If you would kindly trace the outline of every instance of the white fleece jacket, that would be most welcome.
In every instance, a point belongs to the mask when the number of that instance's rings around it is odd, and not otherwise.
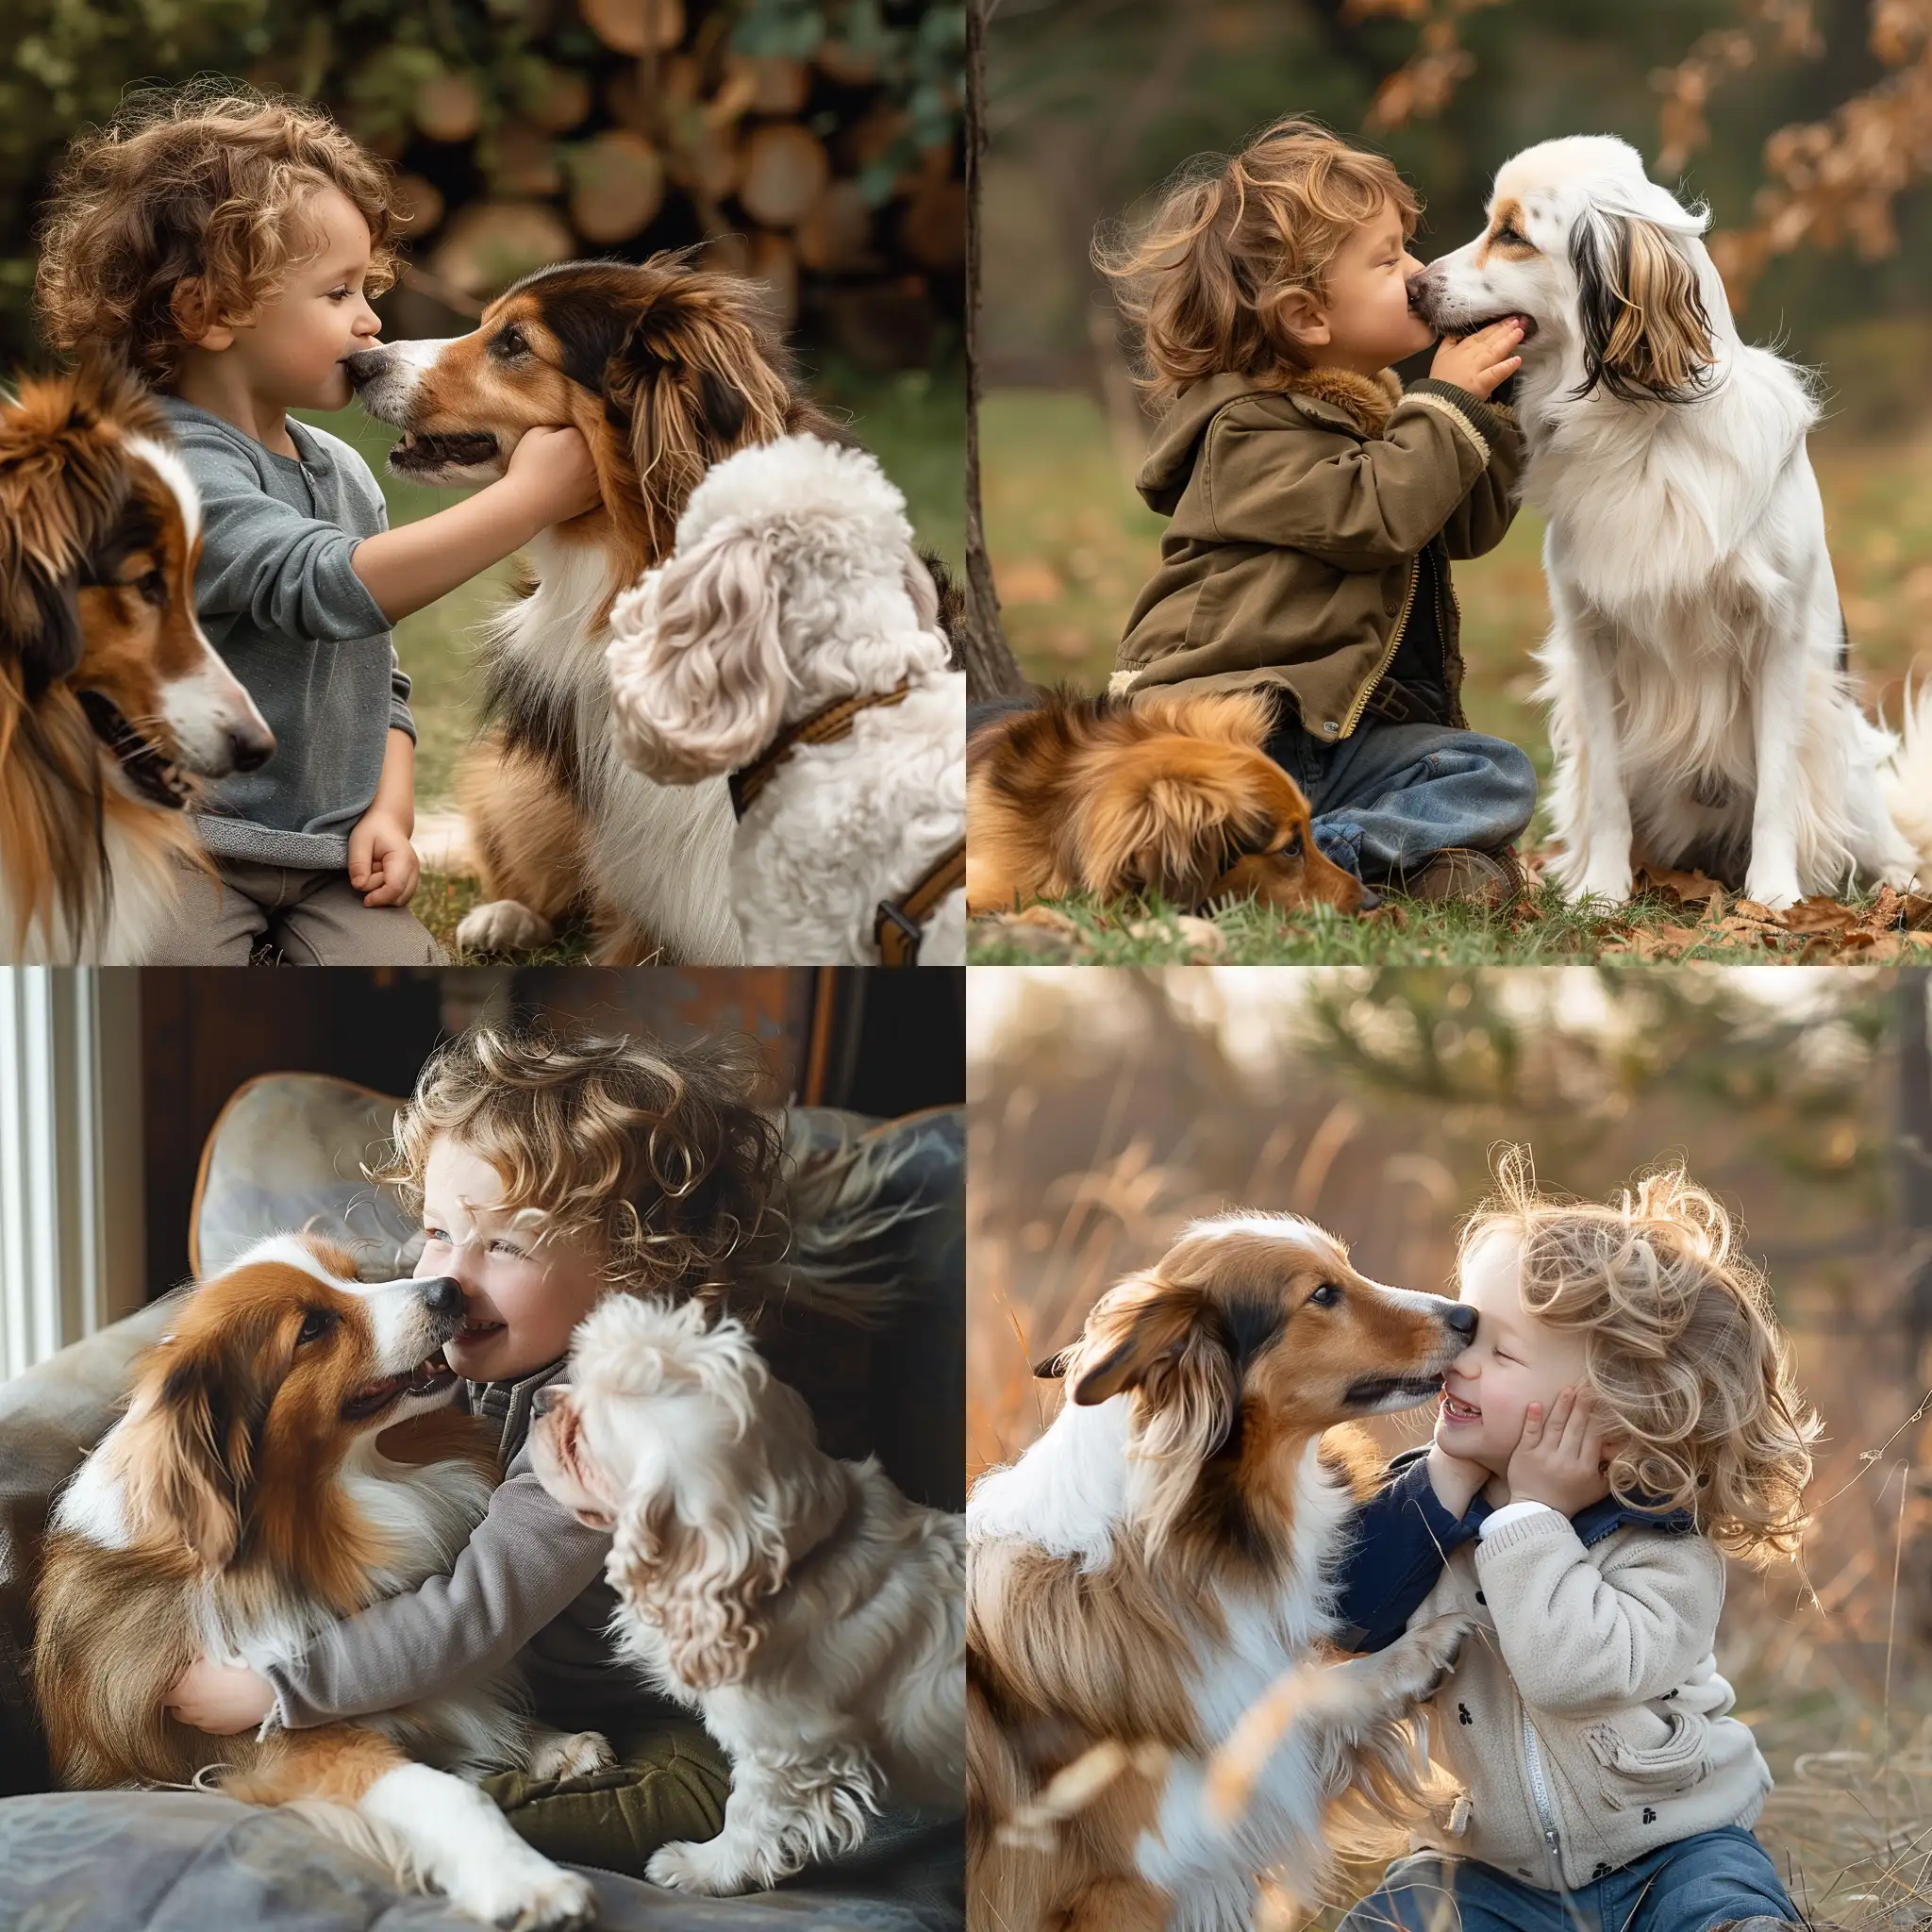
[[[1487,1522],[1480,1541],[1455,1549],[1436,1588],[1410,1619],[1411,1627],[1457,1609],[1475,1619],[1455,1668],[1427,1708],[1430,1757],[1463,1785],[1469,1804],[1457,1807],[1458,1835],[1423,1833],[1416,1845],[1481,1860],[1539,1888],[1581,1887],[1662,1845],[1719,1826],[1752,1824],[1773,1782],[1749,1728],[1729,1715],[1735,1693],[1717,1671],[1713,1646],[1724,1588],[1724,1557],[1706,1537],[1627,1524],[1587,1547],[1560,1511],[1511,1507]]]

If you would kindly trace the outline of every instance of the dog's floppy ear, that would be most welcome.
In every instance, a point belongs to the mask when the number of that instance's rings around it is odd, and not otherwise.
[[[1141,891],[1189,913],[1196,909],[1228,865],[1230,853],[1265,832],[1270,821],[1265,803],[1250,795],[1238,763],[1217,747],[1181,746],[1167,738],[1127,749],[1106,769],[1102,783],[1082,801],[1068,830],[1083,862],[1080,885],[1105,900]]]
[[[1116,1287],[1092,1309],[1081,1341],[1061,1355],[1061,1374],[1067,1377],[1069,1398],[1079,1407],[1094,1406],[1126,1391],[1160,1383],[1179,1368],[1185,1357],[1213,1344],[1198,1326],[1202,1305],[1198,1294],[1166,1286],[1152,1274],[1133,1277]]]
[[[608,651],[614,735],[622,755],[640,771],[661,783],[689,783],[750,764],[777,732],[791,681],[781,633],[781,600],[771,546],[761,532],[741,523],[723,526],[653,573],[655,582],[613,609]]]
[[[259,1350],[238,1347],[227,1357],[183,1342],[180,1357],[170,1362],[148,1398],[140,1402],[127,1425],[133,1438],[126,1479],[134,1516],[148,1528],[185,1544],[210,1574],[227,1567],[242,1547],[245,1504],[257,1472],[260,1438],[276,1384]]]
[[[22,664],[25,693],[29,703],[37,701],[53,683],[71,675],[80,664],[84,647],[75,576],[73,573],[58,577],[30,563],[18,580],[0,590],[0,645],[14,654]]]
[[[1574,393],[1586,396],[1600,384],[1621,399],[1683,402],[1694,398],[1707,384],[1715,352],[1710,319],[1701,297],[1694,265],[1661,225],[1636,214],[1591,208],[1580,218],[1572,240],[1572,264],[1576,275],[1586,380]]]
[[[52,683],[70,675],[79,664],[84,643],[77,602],[77,571],[83,544],[69,484],[69,468],[57,442],[50,446],[37,438],[0,472],[0,650],[20,661],[27,701],[37,701]]]

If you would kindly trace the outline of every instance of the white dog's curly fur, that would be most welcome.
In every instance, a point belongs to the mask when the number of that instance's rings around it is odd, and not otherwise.
[[[869,1459],[855,1465],[822,1453],[803,1398],[770,1374],[744,1325],[730,1317],[710,1324],[705,1306],[612,1295],[575,1334],[570,1387],[554,1390],[531,1435],[533,1462],[545,1488],[582,1521],[614,1533],[606,1574],[621,1601],[611,1636],[655,1685],[696,1712],[732,1759],[732,1784],[720,1837],[660,1847],[645,1869],[655,1884],[727,1894],[767,1885],[860,1842],[882,1802],[950,1817],[962,1809],[964,1783],[964,1519],[910,1503]]]
[[[783,728],[842,698],[910,686],[902,703],[860,711],[847,739],[794,749],[739,824],[731,862],[733,901],[751,963],[879,964],[873,926],[878,903],[901,898],[964,836],[964,674],[951,672],[932,582],[914,552],[903,498],[869,454],[801,433],[736,453],[708,471],[680,517],[675,554],[614,604],[608,654],[615,743],[629,764],[659,783],[688,784],[751,765]],[[947,894],[924,931],[921,963],[964,964],[964,893]]]
[[[1855,874],[1900,886],[1932,866],[1932,710],[1907,703],[1904,744],[1861,715],[1841,668],[1842,627],[1820,495],[1805,445],[1819,412],[1808,376],[1771,350],[1742,342],[1702,235],[1709,218],[1647,178],[1638,151],[1613,137],[1580,136],[1541,142],[1507,161],[1496,175],[1486,233],[1416,277],[1411,299],[1433,326],[1455,334],[1512,312],[1530,319],[1515,408],[1528,451],[1523,495],[1548,519],[1544,556],[1554,623],[1540,654],[1557,762],[1551,814],[1562,849],[1552,869],[1573,896],[1623,902],[1632,890],[1634,854],[1666,865],[1700,864],[1773,908],[1846,886]]]

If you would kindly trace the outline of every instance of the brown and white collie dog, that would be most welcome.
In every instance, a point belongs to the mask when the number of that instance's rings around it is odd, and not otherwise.
[[[1011,911],[1037,899],[1086,893],[1105,902],[1153,892],[1185,912],[1248,895],[1286,910],[1322,902],[1352,913],[1374,906],[1377,895],[1322,854],[1312,839],[1308,803],[1294,781],[1262,751],[1274,725],[1271,701],[1260,691],[1116,699],[1049,690],[1020,703],[987,706],[970,724],[967,796],[969,914]]]
[[[968,1784],[970,1920],[987,1932],[1246,1932],[1263,1872],[1320,1873],[1330,1807],[1355,1780],[1391,1803],[1419,1796],[1403,1716],[1452,1662],[1461,1621],[1439,1619],[1376,1655],[1318,1669],[1321,1687],[1257,1772],[1242,1814],[1224,1828],[1205,1800],[1207,1763],[1282,1674],[1314,1663],[1335,1632],[1333,1563],[1376,1458],[1350,1419],[1415,1407],[1438,1394],[1443,1370],[1467,1344],[1474,1313],[1440,1297],[1381,1286],[1355,1271],[1336,1240],[1299,1218],[1242,1212],[1193,1223],[1157,1264],[1117,1285],[1093,1307],[1079,1340],[1035,1372],[1064,1379],[1067,1398],[1052,1425],[1015,1463],[982,1477],[968,1505]],[[1014,1828],[1057,1774],[1105,1744],[1128,1747],[1134,1762],[1041,1843],[1016,1839]]]
[[[0,958],[39,963],[141,963],[180,889],[182,860],[192,854],[193,780],[256,769],[274,752],[274,738],[247,693],[212,649],[196,620],[192,584],[200,541],[199,500],[154,405],[131,377],[97,364],[74,375],[26,381],[0,412]]]
[[[345,359],[363,408],[407,433],[389,459],[395,474],[431,484],[474,484],[499,478],[521,435],[538,425],[575,425],[589,441],[601,484],[600,508],[541,534],[526,550],[535,583],[498,616],[484,637],[485,734],[459,774],[458,788],[482,875],[484,900],[459,924],[458,943],[468,951],[519,950],[544,943],[573,908],[588,909],[601,963],[736,963],[742,955],[727,885],[735,823],[725,778],[663,788],[634,773],[613,751],[609,733],[608,617],[614,597],[672,554],[678,517],[707,468],[736,450],[800,430],[839,440],[840,430],[796,390],[786,350],[760,309],[758,284],[660,254],[641,265],[578,261],[537,272],[493,301],[474,332],[459,339],[384,344]]]
[[[529,1849],[483,1793],[445,1770],[526,1766],[545,1776],[608,1764],[602,1739],[540,1733],[525,1715],[515,1679],[497,1674],[451,1696],[362,1720],[258,1737],[213,1737],[178,1724],[163,1706],[182,1670],[203,1653],[260,1667],[295,1657],[328,1624],[450,1567],[487,1507],[497,1472],[470,1419],[445,1407],[456,1383],[441,1352],[463,1322],[460,1289],[446,1278],[359,1285],[351,1257],[310,1237],[275,1236],[184,1299],[173,1331],[138,1358],[129,1406],[59,1497],[51,1520],[36,1599],[35,1680],[57,1777],[70,1788],[198,1781],[257,1805],[302,1804],[304,1815],[489,1923],[531,1931],[590,1923],[591,1886]]]

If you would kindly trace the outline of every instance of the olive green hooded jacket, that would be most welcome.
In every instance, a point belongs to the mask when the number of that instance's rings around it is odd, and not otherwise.
[[[1524,449],[1510,411],[1449,383],[1425,378],[1405,391],[1390,371],[1376,380],[1341,370],[1307,369],[1263,388],[1252,376],[1222,373],[1193,384],[1169,409],[1136,482],[1142,498],[1174,522],[1162,541],[1160,565],[1133,609],[1109,688],[1115,692],[1276,688],[1291,693],[1308,732],[1335,743],[1356,732],[1410,624],[1419,582],[1433,586],[1450,722],[1461,727],[1459,624],[1447,560],[1482,555],[1500,541],[1511,522]],[[1436,569],[1425,574],[1419,559],[1430,548]]]

